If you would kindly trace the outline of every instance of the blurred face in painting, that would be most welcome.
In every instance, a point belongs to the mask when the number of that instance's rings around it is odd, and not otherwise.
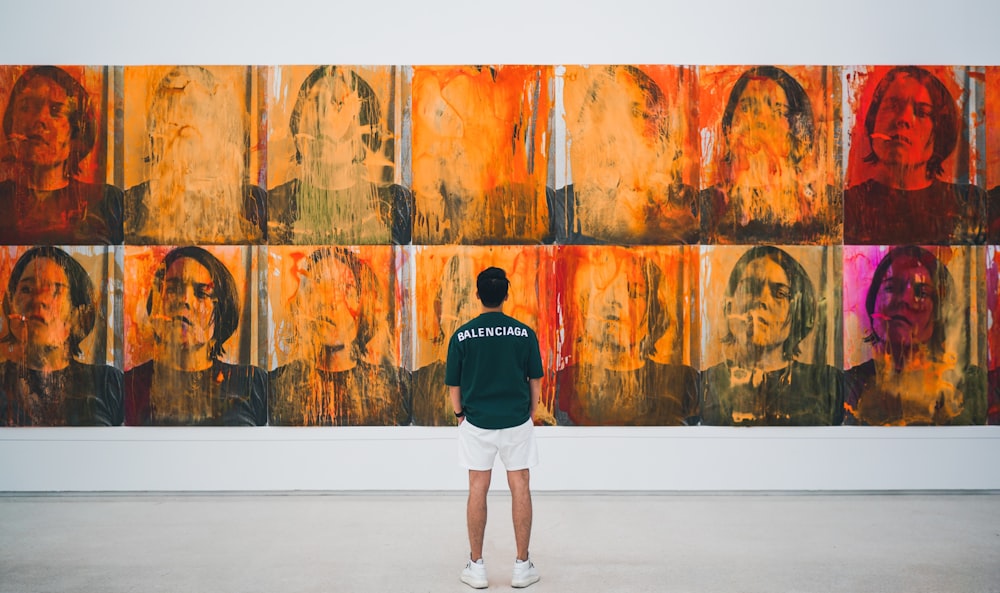
[[[187,257],[181,257],[173,262],[166,271],[160,291],[160,299],[154,299],[153,317],[160,323],[154,324],[154,330],[161,343],[186,351],[199,349],[210,344],[214,331],[214,325],[216,300],[215,287],[209,270],[195,260]]]
[[[727,137],[731,153],[736,161],[753,155],[764,157],[771,162],[787,159],[791,151],[790,130],[788,119],[788,100],[785,92],[779,84],[769,78],[760,77],[749,80],[741,95],[733,115],[732,124]]]
[[[356,276],[349,266],[333,258],[325,258],[316,263],[315,268],[302,289],[304,313],[312,324],[313,336],[317,347],[338,350],[346,348],[349,352],[358,334],[358,323],[361,307],[360,287]]]
[[[14,99],[13,121],[11,127],[11,136],[19,140],[20,160],[29,166],[50,167],[64,164],[69,158],[70,153],[71,135],[70,115],[74,108],[74,101],[67,97],[65,89],[42,75],[32,79]]]
[[[934,331],[935,300],[934,295],[936,288],[930,273],[917,259],[909,256],[900,256],[893,261],[879,288],[872,317],[875,333],[892,346],[905,346],[929,343]]]
[[[155,92],[148,117],[152,148],[152,162],[169,172],[195,182],[213,182],[231,183],[239,180],[239,168],[242,162],[241,136],[242,126],[240,119],[229,99],[221,92],[212,75],[202,68],[185,66],[174,69],[162,80]]]
[[[321,79],[313,86],[303,107],[297,135],[295,141],[305,166],[319,171],[331,167],[340,167],[364,160],[366,153],[361,133],[370,133],[370,127],[361,125],[360,117],[363,100],[351,86],[350,72],[338,68],[332,74]]]
[[[888,87],[877,112],[873,131],[871,135],[872,148],[879,161],[890,165],[910,167],[924,166],[932,156],[934,147],[933,130],[934,130],[933,103],[928,89],[915,78],[905,73],[897,75]]]
[[[575,276],[575,293],[580,299],[581,324],[580,331],[594,349],[595,362],[602,362],[601,356],[621,356],[630,352],[634,354],[648,334],[647,317],[649,295],[645,276],[639,261],[624,254],[620,258],[581,262]]]
[[[783,346],[791,331],[791,307],[792,293],[789,279],[781,265],[767,257],[761,257],[750,262],[744,270],[731,301],[729,308],[729,326],[738,346],[758,350],[769,350]]]
[[[69,282],[66,272],[57,262],[45,257],[35,257],[25,268],[12,296],[12,318],[21,321],[25,329],[27,345],[46,348],[67,348],[72,329],[72,307]]]

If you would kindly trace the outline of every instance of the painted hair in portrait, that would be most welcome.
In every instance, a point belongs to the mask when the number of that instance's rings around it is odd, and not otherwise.
[[[256,153],[259,111],[252,90],[256,83],[255,68],[238,66],[186,66],[128,66],[124,68],[124,118],[125,235],[129,244],[250,244],[264,242],[267,222],[266,192],[256,182],[261,164]]]
[[[410,423],[409,374],[402,369],[399,330],[402,324],[400,309],[400,286],[396,280],[396,251],[390,246],[328,247],[273,247],[269,249],[270,362],[274,367],[270,374],[270,423],[280,425],[404,425]]]
[[[873,425],[984,424],[986,419],[986,357],[983,247],[905,245],[901,246],[844,246],[844,279],[845,423]]]
[[[412,174],[415,203],[413,242],[419,244],[529,244],[549,241],[551,232],[546,185],[550,135],[552,67],[547,66],[482,66],[414,67],[412,77]]]
[[[267,90],[268,136],[268,183],[269,243],[304,245],[341,244],[409,244],[412,221],[412,194],[402,184],[401,102],[405,104],[401,68],[391,66],[277,66],[270,69]]]
[[[834,244],[842,241],[841,170],[839,164],[840,83],[839,68],[826,66],[779,67],[775,66],[699,66],[698,110],[702,138],[701,217],[704,243],[743,244]]]
[[[262,425],[266,423],[267,377],[256,364],[261,358],[259,337],[261,309],[257,304],[260,284],[260,248],[240,246],[131,247],[126,247],[124,276],[125,364],[125,416],[127,425]]]
[[[3,141],[0,147],[0,207],[7,214],[0,222],[0,244],[19,244],[23,245],[118,244],[122,242],[122,191],[108,183],[113,170],[108,138],[114,111],[108,100],[112,67],[56,66],[0,66],[0,103],[3,107]]]
[[[122,374],[115,356],[115,336],[120,334],[120,325],[115,323],[121,308],[120,297],[112,288],[116,274],[116,249],[109,247],[32,246],[0,248],[0,276],[4,281],[2,328],[0,332],[0,426],[115,426],[123,423],[122,392]]]
[[[699,158],[697,128],[697,79],[694,67],[668,66],[607,65],[603,66],[566,66],[557,70],[557,116],[565,127],[565,143],[557,145],[557,154],[564,151],[567,156],[555,159],[556,167],[568,169],[557,176],[566,178],[557,190],[551,214],[556,240],[562,243],[663,244],[692,244],[698,242],[699,230],[697,199]]]
[[[691,318],[697,298],[697,248],[679,247],[560,246],[556,256],[556,305],[558,312],[556,377],[557,389],[557,418],[561,424],[588,425],[679,425],[697,421],[697,375],[692,365],[693,325]]]
[[[547,295],[552,294],[552,248],[537,246],[420,246],[415,248],[412,258],[415,291],[412,297],[416,324],[413,381],[413,420],[415,425],[455,425],[456,421],[445,383],[445,366],[449,341],[456,329],[481,314],[482,305],[477,296],[476,280],[479,273],[492,265],[504,269],[511,284],[508,299],[503,304],[503,312],[534,329],[538,337],[544,368],[552,369],[552,361],[555,313]],[[554,424],[554,385],[547,372],[542,381],[542,397],[534,418],[538,424]]]
[[[981,136],[984,116],[982,68],[974,67],[870,66],[844,69],[847,112],[845,119],[847,165],[844,202],[845,244],[977,244],[985,241],[986,196],[979,179],[985,166],[976,141]]]
[[[702,334],[701,419],[705,425],[841,425],[843,407],[840,336],[840,247],[755,245],[702,247],[702,292],[701,313],[706,323]]]

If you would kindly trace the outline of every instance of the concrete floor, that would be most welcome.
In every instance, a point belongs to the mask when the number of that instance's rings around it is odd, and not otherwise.
[[[527,591],[543,592],[805,592],[1000,593],[1000,493],[954,494],[615,494],[535,494],[535,521],[531,551],[543,579]],[[327,593],[472,591],[457,580],[467,552],[464,494],[364,494],[0,495],[0,593],[100,592]],[[485,553],[491,591],[509,590],[514,550],[509,494],[491,494]]]

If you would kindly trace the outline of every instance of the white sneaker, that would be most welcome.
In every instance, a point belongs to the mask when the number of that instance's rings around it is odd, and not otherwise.
[[[539,581],[540,575],[529,557],[526,561],[515,560],[511,585],[515,588],[522,588],[527,587]]]
[[[487,574],[483,558],[474,562],[470,559],[461,574],[460,580],[469,586],[476,589],[482,589],[488,587]]]

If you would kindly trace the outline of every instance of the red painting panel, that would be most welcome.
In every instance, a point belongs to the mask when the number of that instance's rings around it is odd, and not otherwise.
[[[557,288],[555,293],[560,314],[557,347],[557,418],[560,423],[579,425],[679,425],[697,420],[696,370],[691,366],[692,322],[696,290],[696,249],[679,247],[563,246],[557,250],[556,267]]]
[[[981,68],[897,66],[863,66],[845,69],[845,93],[849,107],[845,128],[849,136],[844,204],[845,244],[977,244],[985,241],[986,196],[980,185],[984,163],[977,139],[983,135],[983,77]]]
[[[111,67],[57,66],[0,66],[0,105],[4,105],[3,120],[4,141],[0,146],[0,207],[6,214],[0,221],[0,244],[118,244],[122,242],[122,190],[108,184],[111,174],[108,139],[113,110],[108,108]]]

